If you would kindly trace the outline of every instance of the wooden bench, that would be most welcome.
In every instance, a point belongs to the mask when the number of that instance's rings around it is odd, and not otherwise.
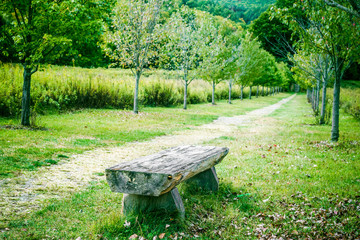
[[[112,191],[124,193],[122,205],[122,211],[125,216],[131,213],[159,210],[174,211],[178,211],[183,218],[185,213],[183,204],[176,185],[185,181],[194,183],[205,190],[215,191],[218,190],[218,180],[214,166],[220,162],[227,154],[230,149],[210,146],[179,146],[162,151],[156,154],[143,157],[111,167],[106,170],[106,177],[109,185]]]

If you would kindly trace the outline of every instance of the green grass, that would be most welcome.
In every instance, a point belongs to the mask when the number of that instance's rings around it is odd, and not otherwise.
[[[215,107],[208,104],[189,105],[189,109],[185,111],[180,107],[166,108],[142,108],[140,114],[136,115],[129,111],[121,110],[97,109],[85,109],[62,114],[57,114],[40,116],[38,122],[45,130],[14,129],[8,128],[0,128],[0,179],[18,175],[25,170],[34,170],[43,165],[49,165],[46,160],[51,159],[57,162],[63,160],[69,156],[100,147],[109,147],[122,145],[127,142],[147,140],[154,137],[169,134],[177,130],[183,130],[198,125],[208,123],[221,116],[230,116],[243,114],[249,111],[272,104],[289,95],[284,93],[279,95],[249,100],[234,100],[231,106],[224,101],[220,101]],[[19,124],[16,119],[0,117],[0,126]]]
[[[227,136],[220,137],[207,143],[213,145],[230,147],[230,154],[216,167],[220,182],[220,191],[210,194],[189,189],[184,184],[179,188],[186,210],[186,220],[181,220],[175,215],[162,213],[131,216],[126,219],[120,214],[122,194],[111,193],[105,182],[94,182],[89,188],[70,197],[60,200],[52,200],[45,204],[43,209],[23,219],[13,219],[0,237],[7,239],[41,239],[45,238],[68,239],[127,239],[134,234],[150,239],[165,232],[165,240],[181,236],[185,239],[254,239],[276,237],[286,239],[355,239],[360,237],[360,180],[359,176],[360,168],[360,131],[353,131],[360,128],[359,121],[341,112],[340,120],[340,142],[336,144],[328,142],[331,126],[315,126],[310,107],[306,102],[304,95],[299,95],[270,116],[257,120],[250,127],[240,128]],[[125,220],[129,226],[124,226]]]

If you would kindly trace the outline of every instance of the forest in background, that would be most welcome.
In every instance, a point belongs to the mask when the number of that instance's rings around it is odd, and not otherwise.
[[[239,22],[244,22],[249,25],[251,22],[259,17],[261,13],[265,11],[271,4],[275,3],[275,0],[254,0],[256,1],[248,0],[241,0],[243,1],[235,0],[209,0],[211,1],[205,0],[182,0],[183,4],[184,4],[192,8],[195,8],[199,10],[206,11],[214,15],[220,16],[231,19],[232,21]]]

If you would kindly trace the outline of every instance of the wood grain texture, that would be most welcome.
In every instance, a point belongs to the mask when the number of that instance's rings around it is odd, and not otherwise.
[[[182,182],[204,171],[209,169],[220,162],[227,154],[229,148],[224,148],[209,146],[179,146],[171,148],[155,154],[139,158],[129,162],[125,162],[107,169],[106,174],[107,180],[112,191],[130,194],[153,196],[159,196],[169,191]]]

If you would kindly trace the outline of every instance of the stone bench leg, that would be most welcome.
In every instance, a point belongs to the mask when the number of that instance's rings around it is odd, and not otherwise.
[[[124,194],[122,204],[122,212],[125,216],[131,213],[148,212],[160,210],[164,210],[170,212],[179,212],[181,217],[184,218],[185,214],[185,209],[177,188],[175,186],[171,191],[157,197],[155,196],[147,196],[128,194]]]
[[[186,183],[193,185],[193,184],[203,189],[204,190],[213,191],[217,191],[219,188],[219,182],[215,169],[215,167],[213,167],[209,169],[196,175],[193,177],[187,180]]]

